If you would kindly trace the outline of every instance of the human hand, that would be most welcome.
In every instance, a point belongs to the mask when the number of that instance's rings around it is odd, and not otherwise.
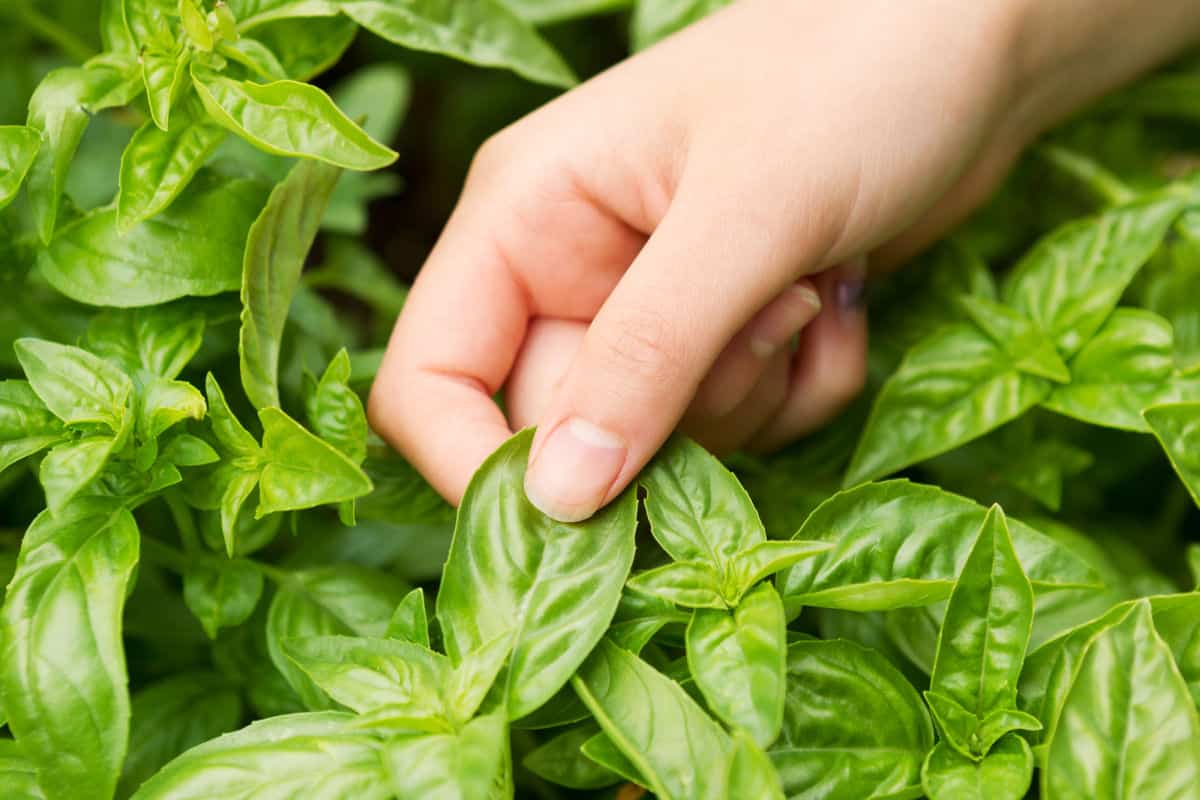
[[[947,229],[986,197],[1025,144],[1052,119],[1106,86],[1096,77],[1081,90],[1070,77],[1078,58],[1036,80],[1044,60],[1029,33],[1031,4],[954,2],[809,4],[774,0],[743,0],[571,91],[488,140],[473,165],[460,202],[418,279],[393,335],[369,404],[373,423],[450,501],[458,501],[474,468],[520,425],[538,423],[525,487],[533,503],[565,522],[584,519],[621,491],[680,422],[715,447],[776,446],[821,424],[858,390],[865,373],[866,322],[858,303],[865,253],[879,266],[898,263]],[[511,423],[491,400],[505,384]],[[823,310],[813,319],[812,288],[818,289]],[[806,324],[795,357],[786,344]]]

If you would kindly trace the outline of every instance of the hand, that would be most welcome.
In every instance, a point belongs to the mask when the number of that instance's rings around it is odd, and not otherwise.
[[[1080,52],[1059,44],[1063,59],[1041,58],[1044,31],[1030,35],[1030,3],[964,3],[951,0],[817,4],[777,0],[744,0],[582,85],[493,137],[477,155],[458,206],[423,269],[394,332],[369,404],[373,423],[449,500],[457,502],[474,470],[515,428],[491,399],[504,386],[513,423],[538,425],[525,487],[535,505],[564,522],[585,519],[622,490],[680,422],[716,447],[776,446],[821,424],[858,390],[865,373],[866,327],[860,303],[864,256],[882,267],[902,261],[956,222],[986,197],[1026,143],[1051,121],[1121,77],[1098,67],[1079,80]],[[787,342],[806,325],[794,357]]]

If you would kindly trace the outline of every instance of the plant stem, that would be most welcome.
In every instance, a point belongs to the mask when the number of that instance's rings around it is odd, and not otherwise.
[[[147,561],[164,567],[181,575],[185,572],[188,560],[184,553],[150,536],[142,536],[141,541],[141,552]]]
[[[164,497],[177,528],[186,553],[194,553],[200,550],[200,540],[191,511],[183,502],[177,493],[167,492]]]
[[[22,3],[11,9],[11,13],[17,21],[24,24],[33,31],[35,35],[56,46],[64,53],[78,61],[86,61],[97,53],[93,48],[75,34],[39,12],[29,5]]]
[[[1096,161],[1081,154],[1060,146],[1048,145],[1039,149],[1040,154],[1056,168],[1080,183],[1109,205],[1116,205],[1130,201],[1137,194],[1114,174]]]

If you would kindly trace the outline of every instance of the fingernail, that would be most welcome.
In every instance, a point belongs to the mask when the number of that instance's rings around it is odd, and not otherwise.
[[[788,344],[805,325],[818,315],[822,307],[822,302],[819,294],[808,280],[793,283],[784,292],[797,296],[805,305],[805,309],[797,310],[795,306],[789,306],[790,312],[787,319],[781,319],[776,315],[762,321],[766,324],[758,324],[749,344],[751,351],[757,356],[764,359],[769,358]]]
[[[587,519],[598,510],[625,463],[628,449],[621,437],[582,419],[572,417],[558,426],[540,448],[525,476],[525,492],[530,502],[547,516],[562,522],[577,522]]]
[[[839,270],[840,275],[835,288],[835,297],[839,310],[844,314],[856,314],[861,313],[865,306],[865,284],[867,269],[865,258],[859,257],[845,263]]]

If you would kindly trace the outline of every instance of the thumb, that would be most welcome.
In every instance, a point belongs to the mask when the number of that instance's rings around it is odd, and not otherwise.
[[[721,350],[749,320],[797,276],[814,271],[817,265],[783,257],[798,250],[760,227],[729,222],[749,215],[711,207],[711,200],[691,210],[678,194],[667,215],[596,315],[554,398],[541,418],[525,479],[525,490],[531,502],[549,516],[568,523],[586,519],[623,490],[671,434]]]

